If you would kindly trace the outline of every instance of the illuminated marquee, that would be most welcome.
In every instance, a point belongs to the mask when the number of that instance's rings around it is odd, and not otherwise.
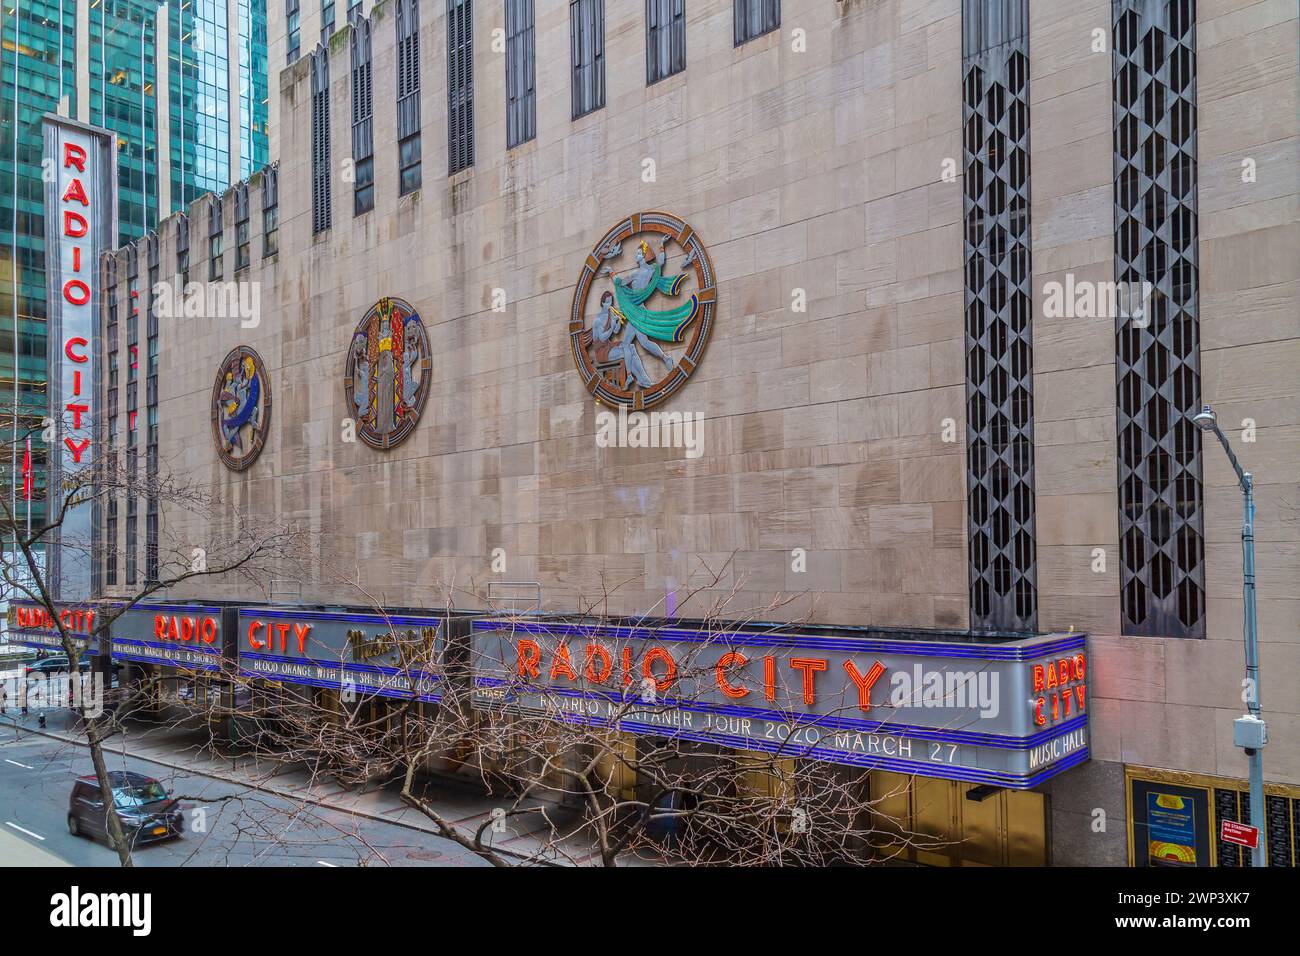
[[[239,610],[237,663],[241,675],[342,691],[433,702],[441,699],[441,676],[437,673],[443,619],[434,615],[380,614],[264,608],[248,608]]]
[[[63,649],[62,638],[54,617],[44,605],[31,602],[12,602],[6,614],[10,639],[16,643],[45,648]],[[75,644],[83,651],[89,649],[93,654],[97,644],[95,633],[97,610],[94,606],[56,604],[55,609],[58,621],[73,638]]]
[[[1032,668],[1032,684],[1034,695],[1035,723],[1039,726],[1054,724],[1083,712],[1086,706],[1086,677],[1087,667],[1085,654],[1080,652],[1071,656],[1036,664]]]
[[[742,628],[733,633],[681,624],[652,627],[578,624],[564,621],[481,619],[473,623],[472,651],[475,708],[616,728],[639,735],[680,737],[730,747],[1019,789],[1030,788],[1088,758],[1085,636],[1075,633],[978,642],[967,635],[883,630]]]
[[[136,605],[115,618],[110,627],[112,657],[117,660],[159,664],[193,670],[215,671],[220,669],[225,647],[222,608],[196,605]]]

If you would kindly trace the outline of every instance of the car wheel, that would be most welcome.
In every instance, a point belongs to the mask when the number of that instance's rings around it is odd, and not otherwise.
[[[68,829],[71,835],[76,836],[82,836],[77,818],[70,813],[67,818]]]

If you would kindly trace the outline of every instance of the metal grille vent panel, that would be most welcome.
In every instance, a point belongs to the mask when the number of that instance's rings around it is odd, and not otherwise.
[[[324,46],[319,44],[312,54],[311,69],[312,113],[312,163],[313,233],[318,233],[331,227],[331,186],[330,163],[328,55]]]
[[[449,101],[448,118],[449,176],[474,165],[474,133],[472,9],[471,0],[447,0],[448,70],[448,91]]]
[[[986,4],[967,1],[964,8],[965,41],[963,107],[964,120],[966,372],[971,623],[974,628],[1034,629],[1037,621],[1033,416],[1032,305],[1029,214],[1030,210],[1027,3],[994,3],[998,16],[991,16]]]
[[[1190,419],[1200,409],[1195,43],[1195,0],[1114,0],[1113,49],[1115,195],[1114,200],[1116,281],[1126,290],[1147,282],[1153,290],[1139,319],[1117,316],[1117,409],[1122,631],[1125,635],[1203,637],[1205,632],[1204,554],[1200,433]]]
[[[352,83],[352,149],[354,162],[370,157],[373,152],[373,103],[371,46],[371,22],[367,17],[354,20],[351,39]]]

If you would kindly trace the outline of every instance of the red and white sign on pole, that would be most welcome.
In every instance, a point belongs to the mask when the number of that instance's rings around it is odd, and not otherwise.
[[[1225,842],[1231,843],[1252,849],[1258,847],[1259,830],[1253,826],[1224,819],[1221,824],[1221,839]]]
[[[86,477],[96,457],[99,384],[99,318],[101,303],[100,256],[116,242],[116,141],[110,132],[48,113],[43,119],[45,197],[49,416],[54,430],[48,453],[47,514],[56,518],[67,496],[75,492],[77,504],[69,508],[50,540],[49,580],[56,599],[82,601],[91,597],[91,559],[95,524]]]

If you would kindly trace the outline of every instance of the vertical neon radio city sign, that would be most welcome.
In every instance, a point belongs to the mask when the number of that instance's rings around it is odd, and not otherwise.
[[[55,517],[68,493],[85,502],[90,498],[81,478],[95,461],[99,372],[100,256],[116,239],[116,142],[108,131],[48,114],[43,118],[48,325],[49,417],[53,423],[54,439],[49,450],[47,509]],[[70,506],[51,538],[47,567],[55,596],[63,600],[82,600],[91,597],[91,556],[94,552],[94,522],[89,503]]]

